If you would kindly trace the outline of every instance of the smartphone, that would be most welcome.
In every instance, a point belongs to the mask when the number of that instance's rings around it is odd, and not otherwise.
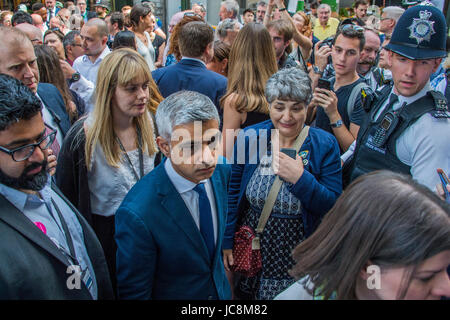
[[[440,178],[442,186],[444,190],[446,201],[448,203],[450,203],[450,194],[446,187],[446,185],[450,184],[449,178],[448,177],[442,169],[438,168],[437,171],[438,174]]]
[[[280,152],[284,153],[293,159],[297,159],[296,158],[297,153],[295,149],[289,148],[282,148],[281,147]]]
[[[323,78],[320,78],[318,81],[318,86],[316,87],[329,90],[333,90],[331,88],[331,81]]]

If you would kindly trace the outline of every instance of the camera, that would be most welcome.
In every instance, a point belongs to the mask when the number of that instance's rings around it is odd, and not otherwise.
[[[334,36],[332,36],[323,40],[323,42],[319,45],[318,49],[319,49],[324,46],[329,46],[331,48],[333,44]],[[331,54],[328,58],[327,64],[331,64],[332,62]]]

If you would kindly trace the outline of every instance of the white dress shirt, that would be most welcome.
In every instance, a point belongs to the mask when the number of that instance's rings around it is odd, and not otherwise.
[[[97,59],[92,63],[88,56],[84,55],[77,58],[73,63],[73,69],[80,73],[81,76],[79,80],[71,84],[70,89],[71,89],[77,92],[79,96],[83,99],[86,105],[86,111],[88,112],[92,111],[95,105],[95,97],[94,92],[97,79],[97,75],[100,64],[105,57],[111,52],[107,45],[105,48]]]
[[[423,115],[400,135],[396,142],[396,150],[397,156],[401,162],[411,167],[410,173],[413,179],[434,191],[436,190],[436,185],[441,182],[436,171],[437,167],[443,169],[446,173],[450,173],[450,149],[448,139],[450,135],[450,119],[442,119],[434,118],[431,114],[427,113]],[[410,104],[426,95],[428,91],[432,90],[429,81],[420,92],[413,96],[407,97],[398,94],[398,102],[393,105],[393,110],[398,110],[405,103]],[[375,115],[375,120],[379,117],[388,103],[388,98],[383,105]],[[348,148],[350,152],[353,147]],[[395,93],[393,88],[391,93]]]
[[[193,219],[199,230],[200,230],[199,196],[197,192],[193,190],[195,188],[196,184],[186,179],[177,173],[173,167],[169,158],[164,163],[166,172],[170,180],[173,184],[179,193],[185,203],[191,214]],[[217,217],[217,213],[214,194],[211,183],[209,179],[199,182],[201,183],[205,183],[205,187],[208,198],[210,202],[213,223],[214,233],[214,240],[217,244],[217,228],[218,224]]]

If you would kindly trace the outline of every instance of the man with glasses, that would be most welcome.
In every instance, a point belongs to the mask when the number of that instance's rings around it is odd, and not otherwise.
[[[1,74],[0,79],[0,208],[0,275],[0,300],[44,300],[113,299],[113,293],[102,249],[93,231],[84,219],[51,182],[47,170],[48,151],[56,135],[55,130],[45,124],[41,114],[42,105],[37,96],[18,80],[10,76]]]
[[[440,180],[435,169],[440,168],[446,172],[450,172],[450,150],[448,140],[450,133],[450,114],[448,110],[447,101],[443,93],[432,90],[430,83],[430,75],[435,72],[446,55],[446,24],[445,17],[439,9],[433,6],[418,5],[406,10],[399,20],[392,34],[391,40],[385,47],[388,52],[388,59],[393,79],[393,87],[386,87],[381,93],[380,97],[371,104],[370,113],[366,121],[361,127],[349,172],[352,180],[363,174],[380,169],[387,169],[412,176],[415,180],[431,189],[435,189]]]
[[[314,91],[313,98],[310,104],[309,113],[315,113],[316,126],[326,131],[331,133],[337,138],[342,152],[346,151],[356,138],[358,133],[359,128],[362,123],[366,113],[362,107],[360,95],[361,89],[361,85],[364,85],[364,80],[360,78],[356,70],[360,58],[361,52],[365,44],[364,29],[359,26],[351,24],[346,24],[341,27],[333,40],[332,47],[326,46],[319,47],[322,42],[318,42],[315,47],[316,54],[315,65],[310,73],[313,83]],[[325,88],[319,83],[319,79],[325,68],[330,54],[332,57],[332,65],[335,71],[335,76],[329,79],[330,89]],[[348,102],[353,95],[355,101],[349,106]]]
[[[82,42],[80,34],[80,31],[74,30],[66,34],[63,39],[63,44],[66,57],[66,61],[72,66],[75,59],[83,55],[84,53],[83,49],[82,48]]]
[[[405,11],[403,8],[395,6],[388,6],[383,9],[382,12],[379,23],[379,31],[383,33],[385,34],[383,35],[391,35],[397,22],[401,16]],[[384,41],[383,37],[381,40]]]
[[[56,156],[59,151],[59,147],[62,143],[64,137],[70,127],[70,121],[61,95],[56,87],[47,83],[39,83],[39,72],[36,57],[32,43],[25,33],[15,28],[0,27],[0,43],[3,43],[0,47],[0,73],[7,74],[19,80],[31,90],[40,100],[43,106],[42,112],[45,121],[53,127],[57,129],[56,141],[52,148]]]

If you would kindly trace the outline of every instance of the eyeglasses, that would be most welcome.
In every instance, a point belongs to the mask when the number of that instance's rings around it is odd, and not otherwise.
[[[26,145],[10,150],[6,148],[0,146],[0,151],[4,152],[10,155],[14,161],[19,162],[24,161],[31,157],[34,152],[36,147],[39,147],[43,151],[47,149],[51,146],[55,139],[57,132],[56,130],[47,125],[45,125],[52,130],[49,134],[45,135],[41,140],[35,143]]]

